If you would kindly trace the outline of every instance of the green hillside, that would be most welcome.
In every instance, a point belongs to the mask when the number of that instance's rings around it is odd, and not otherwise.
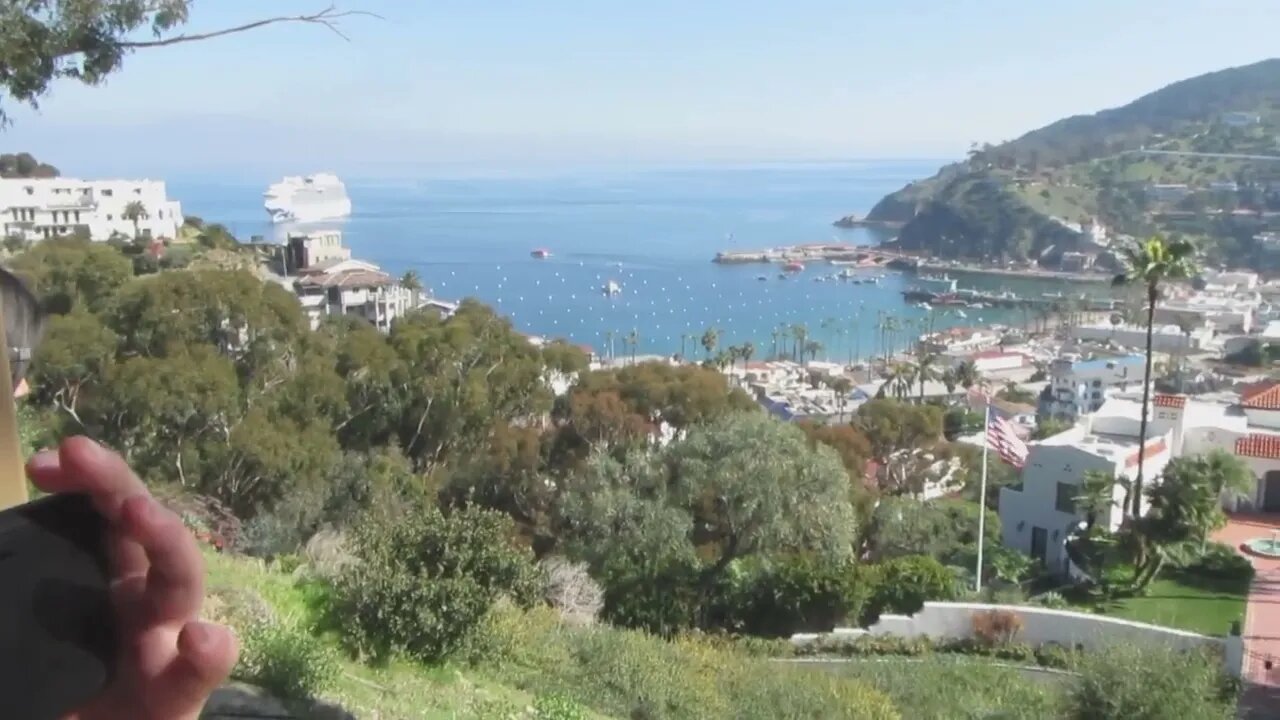
[[[867,216],[869,220],[902,223],[902,247],[949,257],[998,257],[1035,260],[1051,265],[1063,250],[1091,250],[1081,239],[1061,234],[1065,227],[1050,218],[1076,224],[1095,219],[1114,231],[1133,235],[1157,230],[1185,233],[1227,263],[1261,258],[1263,265],[1280,267],[1280,258],[1270,259],[1252,240],[1257,231],[1273,229],[1271,222],[1235,224],[1218,221],[1222,215],[1252,213],[1260,219],[1280,210],[1280,58],[1182,80],[1118,108],[1063,119],[1008,142],[971,148],[968,160],[945,166],[933,177],[916,181],[880,200]],[[1161,196],[1150,185],[1187,185],[1178,195]],[[1004,191],[974,189],[996,184]],[[1202,220],[1187,227],[1187,216]]]

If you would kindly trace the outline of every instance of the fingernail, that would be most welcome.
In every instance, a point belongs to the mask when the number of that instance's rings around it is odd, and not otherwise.
[[[32,455],[27,462],[28,468],[37,472],[46,470],[57,466],[59,462],[57,452],[49,450],[43,450]]]

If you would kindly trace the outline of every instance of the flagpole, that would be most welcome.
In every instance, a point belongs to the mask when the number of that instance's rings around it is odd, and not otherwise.
[[[983,552],[985,529],[985,498],[987,482],[988,464],[988,450],[990,439],[990,416],[991,412],[990,403],[988,398],[984,418],[982,463],[980,488],[977,550],[977,560],[975,586],[975,592],[981,592],[982,585]]]

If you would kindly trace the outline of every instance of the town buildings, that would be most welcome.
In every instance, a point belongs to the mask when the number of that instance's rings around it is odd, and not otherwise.
[[[433,303],[422,290],[405,287],[374,264],[352,258],[350,250],[342,245],[341,234],[334,230],[310,234],[291,235],[284,249],[285,269],[292,277],[292,285],[312,328],[317,328],[326,316],[357,316],[369,322],[382,331],[389,331],[392,322],[413,310]],[[451,313],[456,307],[445,304],[439,308],[443,314]]]
[[[1071,326],[1069,330],[1070,339],[1081,341],[1109,342],[1118,347],[1133,348],[1145,348],[1147,330],[1145,326],[1124,324],[1118,325],[1104,322]],[[1171,354],[1185,354],[1205,350],[1212,342],[1214,335],[1212,329],[1204,327],[1196,327],[1185,333],[1178,325],[1163,325],[1152,328],[1152,349],[1156,352]]]
[[[70,178],[0,179],[0,222],[5,236],[31,242],[57,237],[74,236],[79,231],[96,241],[105,241],[114,237],[159,239],[176,237],[184,219],[179,202],[168,199],[165,182],[148,180],[82,180]],[[131,208],[140,210],[135,220]]]
[[[1039,411],[1042,416],[1067,421],[1098,410],[1106,399],[1106,390],[1113,389],[1141,388],[1145,362],[1144,357],[1136,354],[1088,359],[1060,358],[1052,362],[1049,369],[1049,382],[1040,398]]]

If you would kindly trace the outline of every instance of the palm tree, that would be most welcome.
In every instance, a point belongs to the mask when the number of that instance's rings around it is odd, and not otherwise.
[[[416,293],[424,289],[417,271],[411,269],[405,272],[400,279],[400,285],[405,289],[411,292]]]
[[[947,388],[949,394],[954,393],[955,390],[959,383],[956,371],[952,368],[949,368],[941,373],[941,380]]]
[[[635,365],[636,361],[638,344],[640,337],[637,329],[633,329],[626,337],[626,343],[630,346],[632,365]]]
[[[1099,470],[1091,470],[1085,472],[1078,494],[1073,499],[1076,509],[1085,515],[1087,529],[1092,529],[1100,517],[1107,517],[1115,504],[1114,489],[1118,479],[1110,472]]]
[[[958,365],[955,370],[955,376],[958,384],[968,390],[979,381],[979,373],[973,360],[965,360]]]
[[[707,358],[710,359],[712,353],[717,347],[719,339],[719,334],[717,330],[709,327],[704,333],[701,338],[701,343],[705,350]]]
[[[137,240],[140,238],[140,220],[146,218],[148,214],[144,203],[140,201],[132,201],[126,205],[121,217],[132,222],[135,230],[134,239]]]
[[[780,332],[778,328],[774,328],[771,332],[772,344],[772,352],[771,357],[776,360],[779,357],[778,348],[778,343]]]
[[[809,340],[804,343],[803,351],[808,354],[812,361],[816,361],[817,356],[825,348],[821,342],[812,340]]]
[[[745,341],[739,349],[739,355],[743,361],[744,380],[750,360],[755,352],[754,344],[750,341]]]
[[[1195,275],[1194,247],[1185,240],[1167,240],[1158,234],[1143,241],[1136,241],[1121,250],[1125,271],[1115,277],[1113,285],[1142,284],[1146,290],[1146,353],[1140,426],[1140,445],[1145,446],[1148,421],[1148,410],[1153,356],[1152,351],[1154,314],[1160,294],[1160,287],[1165,281],[1187,279]],[[1140,514],[1143,495],[1145,452],[1140,446],[1137,469],[1131,494],[1132,514],[1135,518]]]
[[[936,380],[940,376],[937,368],[939,357],[935,354],[922,354],[917,360],[915,364],[915,370],[920,390],[919,394],[919,398],[923,403],[925,390],[926,382],[930,380]]]
[[[793,351],[793,357],[796,362],[803,362],[804,353],[806,348],[805,342],[807,338],[808,334],[807,326],[803,323],[792,325],[790,331],[794,340]]]
[[[608,350],[608,356],[610,360],[613,360],[615,356],[614,347],[614,341],[616,334],[614,330],[608,330],[605,332]]]

